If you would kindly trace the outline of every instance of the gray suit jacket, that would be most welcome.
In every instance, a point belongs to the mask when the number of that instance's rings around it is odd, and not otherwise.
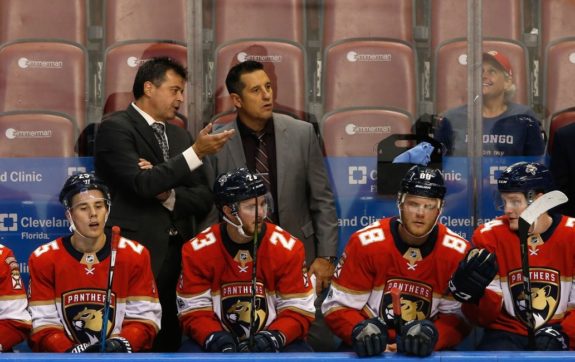
[[[277,184],[278,199],[275,206],[279,214],[280,226],[304,242],[308,264],[317,256],[336,256],[337,252],[338,234],[337,219],[334,198],[329,182],[319,142],[312,125],[283,114],[273,113],[275,131],[277,174]],[[241,139],[237,125],[237,119],[219,129],[218,132],[228,129],[236,129],[236,136],[226,143],[223,149],[211,157],[212,177],[211,186],[217,176],[230,170],[241,167],[247,167]]]

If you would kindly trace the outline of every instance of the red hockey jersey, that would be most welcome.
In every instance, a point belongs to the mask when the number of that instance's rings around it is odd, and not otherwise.
[[[27,300],[24,286],[20,277],[19,266],[12,251],[7,247],[0,244],[0,352],[4,351],[11,350],[13,346],[24,340],[28,335],[31,325],[31,320],[30,315],[27,310]]]
[[[329,293],[321,308],[328,326],[345,342],[351,346],[351,335],[353,327],[363,320],[377,316],[382,316],[391,332],[393,325],[393,315],[391,289],[395,287],[401,291],[401,316],[404,321],[429,319],[434,321],[439,333],[439,339],[435,350],[456,346],[468,331],[466,323],[461,319],[460,304],[451,297],[447,287],[449,279],[470,247],[469,243],[440,223],[430,237],[436,235],[432,249],[423,252],[425,245],[420,248],[411,247],[393,237],[392,228],[397,232],[398,222],[396,218],[386,218],[378,221],[356,232],[352,235],[336,268]],[[395,336],[394,329],[390,336]]]
[[[575,304],[575,286],[573,277],[575,273],[575,218],[555,215],[553,225],[550,230],[541,235],[530,236],[528,243],[530,272],[532,295],[532,303],[536,325],[536,329],[549,324],[561,323],[564,332],[569,336],[571,348],[575,348],[575,318],[573,311]],[[495,252],[499,269],[498,274],[488,287],[485,294],[478,305],[464,305],[463,310],[469,319],[482,326],[523,335],[527,335],[525,320],[525,304],[523,296],[523,283],[519,236],[509,228],[509,219],[503,215],[475,229],[472,240],[477,247],[487,249],[491,252]]]
[[[179,316],[185,333],[202,346],[210,333],[227,329],[241,341],[249,337],[252,291],[251,282],[253,260],[249,250],[239,249],[235,256],[230,255],[222,240],[221,228],[226,228],[226,223],[215,225],[205,230],[184,245],[182,253],[182,274],[177,288]],[[257,280],[255,321],[258,330],[277,330],[283,333],[288,344],[295,340],[304,338],[315,315],[314,299],[315,295],[307,273],[303,243],[276,225],[265,223],[265,231],[257,251]]]
[[[96,343],[99,339],[103,322],[103,312],[110,260],[110,252],[109,236],[105,247],[95,254],[83,254],[73,249],[69,237],[58,239],[37,248],[31,255],[29,261],[30,278],[29,299],[32,322],[31,344],[34,351],[55,352],[63,352],[78,343]],[[118,335],[128,339],[134,351],[150,349],[160,326],[161,308],[158,299],[157,290],[151,269],[149,254],[144,246],[132,240],[121,238],[118,245],[112,291],[112,300],[108,324],[108,337]]]

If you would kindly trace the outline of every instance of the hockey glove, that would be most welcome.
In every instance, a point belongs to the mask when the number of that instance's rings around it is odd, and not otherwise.
[[[385,322],[380,318],[370,318],[359,323],[352,329],[352,345],[355,352],[360,357],[379,355],[386,349],[387,341],[387,328]]]
[[[254,345],[250,348],[248,339],[240,343],[238,347],[238,351],[243,352],[279,352],[285,345],[285,338],[281,332],[277,331],[261,331],[254,335]]]
[[[77,344],[65,351],[68,353],[82,353],[91,345],[88,343],[80,343],[82,344]]]
[[[412,320],[404,325],[401,330],[401,332],[397,339],[397,345],[398,351],[410,355],[414,355],[422,357],[429,356],[433,351],[438,340],[438,332],[433,322],[426,320]]]
[[[213,333],[209,335],[205,342],[204,349],[209,352],[237,352],[237,345],[235,339],[232,334],[226,331],[219,331]]]
[[[569,341],[568,336],[562,333],[561,325],[545,326],[535,332],[535,340],[536,350],[543,351],[554,351],[569,350]]]
[[[458,268],[453,274],[449,283],[449,289],[455,299],[460,302],[465,303],[473,303],[477,304],[483,295],[486,288],[497,274],[498,268],[495,255],[494,253],[490,253],[485,249],[478,249],[474,248],[469,251],[467,255],[459,264]]]
[[[117,336],[119,337],[113,337],[106,340],[105,347],[105,353],[132,353],[132,349],[131,345],[127,339]],[[89,346],[85,349],[84,353],[97,353],[101,352],[102,346],[100,342],[99,342]]]

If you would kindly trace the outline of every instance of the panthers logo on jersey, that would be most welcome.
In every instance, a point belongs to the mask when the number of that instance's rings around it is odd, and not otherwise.
[[[234,283],[226,284],[221,287],[222,295],[221,303],[222,317],[222,321],[227,330],[236,336],[241,341],[249,338],[250,334],[252,307],[255,308],[254,315],[254,321],[256,328],[256,332],[261,330],[265,327],[268,315],[268,310],[264,288],[262,283],[257,283],[255,306],[252,306],[251,295],[252,286],[250,282],[240,282]]]
[[[531,300],[536,329],[542,326],[553,317],[559,303],[560,291],[560,276],[558,271],[548,268],[530,268],[531,290]],[[514,312],[518,319],[527,326],[526,311],[526,302],[523,285],[522,273],[520,269],[512,270],[508,275],[509,287],[512,295]]]
[[[94,289],[86,289],[82,290],[75,290],[62,294],[62,307],[64,318],[67,328],[72,334],[73,339],[79,343],[94,343],[99,341],[103,325],[103,321],[104,307],[106,295],[104,290]],[[109,319],[107,324],[106,333],[109,336],[114,327],[116,298],[114,293],[112,293],[112,302],[110,306]]]
[[[403,279],[389,279],[386,284],[381,305],[380,315],[385,319],[388,325],[393,325],[393,309],[391,293],[392,288],[398,288],[401,292],[401,317],[404,322],[415,320],[423,320],[429,318],[431,311],[433,292],[432,287],[424,283]]]

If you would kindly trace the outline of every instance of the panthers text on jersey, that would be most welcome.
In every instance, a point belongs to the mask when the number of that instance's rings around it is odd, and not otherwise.
[[[575,218],[553,214],[551,227],[543,234],[531,235],[528,240],[530,276],[532,292],[532,304],[536,329],[546,325],[560,323],[563,331],[569,336],[571,349],[575,347],[575,316],[573,312],[575,305],[575,286],[573,277],[575,272]],[[486,248],[491,252],[495,252],[499,269],[498,274],[488,287],[478,305],[471,304],[462,306],[463,312],[470,320],[484,327],[511,332],[522,335],[527,335],[525,312],[520,244],[518,235],[509,228],[509,219],[504,215],[481,226],[475,230],[472,240],[477,247]]]
[[[70,243],[70,237],[60,238],[38,247],[31,255],[29,261],[30,278],[29,299],[32,322],[31,344],[34,351],[63,352],[78,343],[94,343],[99,341],[103,323],[103,314],[110,261],[110,238],[108,234],[106,245],[96,254],[84,254],[75,250]],[[149,254],[144,245],[122,237],[118,243],[112,291],[112,300],[107,327],[108,337],[118,335],[128,339],[134,351],[149,350],[160,326],[161,308],[158,299],[157,290],[151,269]]]
[[[12,251],[7,247],[0,244],[0,347],[0,352],[10,350],[16,344],[24,340],[28,335],[31,325],[31,320],[30,315],[27,310],[27,300],[24,286],[20,277],[19,266]]]
[[[241,341],[249,337],[251,308],[255,307],[255,322],[258,330],[279,330],[286,338],[286,344],[305,337],[315,314],[314,300],[315,296],[306,268],[304,246],[300,241],[276,225],[267,223],[258,248],[256,265],[257,271],[256,305],[252,306],[251,300],[252,288],[251,284],[253,259],[249,249],[238,249],[236,255],[230,255],[224,244],[222,237],[222,228],[227,227],[225,223],[211,226],[185,244],[182,250],[182,274],[177,288],[179,316],[185,333],[202,346],[209,335],[217,331],[228,330]]]
[[[428,241],[420,247],[411,247],[400,240],[398,233],[399,222],[397,218],[384,218],[356,232],[352,235],[336,268],[329,293],[322,306],[327,324],[345,343],[351,345],[351,336],[354,326],[365,319],[380,316],[385,320],[391,337],[395,337],[391,292],[391,288],[398,288],[401,293],[401,317],[404,321],[429,319],[435,323],[439,333],[439,339],[436,345],[436,351],[457,345],[468,331],[468,327],[461,317],[460,303],[454,300],[449,293],[448,286],[449,279],[470,247],[469,243],[443,225],[438,224],[429,236]]]

